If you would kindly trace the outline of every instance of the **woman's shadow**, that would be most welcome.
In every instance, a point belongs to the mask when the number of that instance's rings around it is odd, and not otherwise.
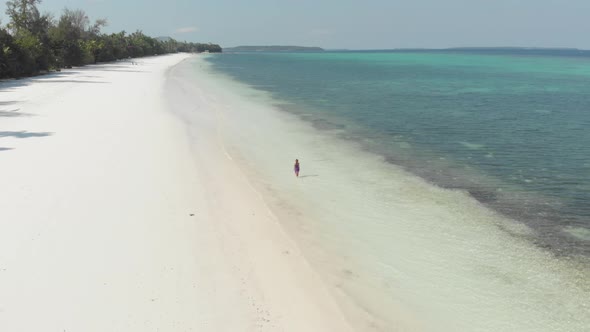
[[[317,177],[320,175],[316,174],[312,174],[308,175],[302,175],[298,177],[300,178],[313,177]]]

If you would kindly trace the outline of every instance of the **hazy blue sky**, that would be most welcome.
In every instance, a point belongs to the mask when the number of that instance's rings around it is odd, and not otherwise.
[[[301,0],[297,1],[245,0],[71,0],[44,0],[41,5],[42,10],[57,14],[65,7],[85,10],[92,19],[106,17],[110,23],[105,32],[142,30],[150,36],[171,36],[180,40],[218,43],[223,46],[283,44],[358,49],[423,47],[434,48],[465,46],[513,46],[590,48],[590,0],[367,0],[363,1],[339,0]]]

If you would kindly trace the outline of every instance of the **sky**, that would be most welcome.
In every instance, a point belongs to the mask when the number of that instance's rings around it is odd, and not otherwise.
[[[328,49],[440,48],[473,46],[486,47],[511,46],[534,47],[565,47],[590,49],[590,0],[366,0],[362,1],[338,0],[166,0],[43,0],[39,8],[56,16],[65,8],[84,10],[91,19],[106,18],[109,23],[104,32],[134,31],[139,30],[152,37],[167,36],[180,40],[196,42],[211,42],[227,47],[242,45],[283,45],[318,46]],[[3,2],[0,11],[6,10]],[[2,22],[8,21],[4,15]]]

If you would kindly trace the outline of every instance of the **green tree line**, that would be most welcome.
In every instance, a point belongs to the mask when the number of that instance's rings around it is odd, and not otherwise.
[[[9,78],[35,75],[48,71],[122,59],[181,52],[221,52],[221,47],[216,44],[210,44],[179,42],[173,39],[157,39],[145,35],[140,31],[129,34],[122,32],[109,34],[101,33],[101,29],[108,23],[102,18],[92,23],[84,11],[65,9],[58,19],[49,14],[41,14],[37,7],[41,0],[12,0],[6,2],[6,13],[10,20],[7,25],[0,25],[0,78]]]

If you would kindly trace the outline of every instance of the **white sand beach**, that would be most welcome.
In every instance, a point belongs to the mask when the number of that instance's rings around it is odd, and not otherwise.
[[[287,234],[238,165],[226,152],[215,131],[200,133],[197,145],[163,96],[166,70],[189,56],[180,54],[138,60],[138,65],[122,62],[77,68],[45,76],[0,83],[0,331],[348,331],[349,325],[336,300]]]

